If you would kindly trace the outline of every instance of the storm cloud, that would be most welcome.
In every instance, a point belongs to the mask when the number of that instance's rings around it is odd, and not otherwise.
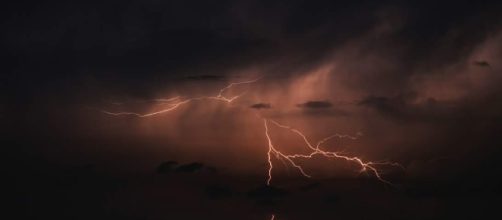
[[[394,1],[326,2],[226,1],[134,1],[99,3],[91,1],[26,3],[22,1],[10,2],[9,13],[3,13],[1,47],[7,64],[2,67],[0,116],[6,125],[1,130],[14,145],[25,147],[10,150],[19,157],[31,152],[65,163],[74,158],[96,160],[117,170],[145,166],[164,157],[201,162],[177,167],[170,163],[159,166],[160,173],[178,169],[195,173],[204,164],[215,164],[232,172],[262,175],[266,161],[266,144],[262,118],[270,118],[304,131],[313,140],[335,133],[354,134],[365,133],[345,150],[345,143],[327,143],[326,148],[340,149],[373,160],[386,159],[399,162],[407,169],[403,178],[452,182],[469,178],[486,180],[486,186],[500,169],[500,139],[502,98],[502,20],[500,3],[437,2],[399,3]],[[355,177],[350,165],[340,163],[333,166],[326,161],[312,164],[313,176],[330,177]],[[163,110],[190,99],[174,111],[153,117],[110,117],[101,111],[149,113]],[[298,145],[286,132],[274,131],[280,148]],[[231,84],[255,79],[255,83]],[[165,101],[178,96],[176,102]]]

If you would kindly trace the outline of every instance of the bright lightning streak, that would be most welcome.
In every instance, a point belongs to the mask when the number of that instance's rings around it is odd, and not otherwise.
[[[248,84],[253,83],[261,79],[261,77],[258,78],[253,80],[231,83],[225,87],[220,90],[217,96],[208,97],[208,98],[213,99],[229,102],[229,103],[245,94],[245,92],[239,95],[234,96],[230,98],[228,98],[223,95],[225,91],[237,85]]]
[[[391,162],[364,162],[361,158],[357,157],[352,157],[343,155],[339,152],[335,152],[327,151],[320,149],[321,145],[327,141],[335,137],[341,138],[345,138],[356,139],[356,137],[351,136],[347,135],[335,134],[327,137],[318,142],[315,146],[312,144],[302,132],[289,126],[283,125],[275,121],[268,119],[263,119],[265,128],[265,135],[267,139],[269,148],[268,155],[268,165],[269,163],[267,185],[270,185],[272,179],[272,175],[273,165],[271,158],[271,154],[275,154],[278,158],[280,157],[290,162],[293,166],[299,170],[302,175],[306,177],[310,177],[303,169],[301,166],[294,162],[294,159],[301,158],[308,159],[312,159],[315,155],[319,155],[323,156],[327,158],[332,158],[341,159],[358,164],[361,168],[360,172],[365,172],[369,170],[382,182],[392,185],[390,182],[382,178],[381,174],[375,166],[380,165],[399,166],[397,167],[403,168],[400,164]],[[281,128],[286,129],[296,134],[301,137],[306,145],[311,151],[310,153],[306,154],[285,154],[276,149],[272,142],[269,132],[268,121],[272,122],[276,126]]]
[[[158,111],[145,114],[141,114],[133,112],[118,112],[116,113],[103,110],[101,111],[104,113],[116,116],[127,115],[131,115],[139,117],[147,117],[156,115],[168,112],[174,110],[180,106],[193,100],[195,99],[186,99],[188,100],[181,101],[174,104],[171,104],[171,106],[165,109]]]
[[[267,136],[269,150],[268,151],[268,161],[269,165],[268,174],[267,185],[270,185],[272,178],[272,174],[273,164],[271,159],[271,155],[274,154],[278,159],[282,158],[289,162],[290,162],[291,165],[299,170],[301,174],[307,177],[311,177],[309,175],[305,173],[302,167],[298,165],[292,160],[290,156],[284,154],[276,149],[272,143],[272,141],[269,134],[268,121],[267,119],[264,119],[265,132],[266,138]]]
[[[118,116],[130,115],[140,117],[148,117],[157,115],[169,112],[174,110],[183,105],[193,101],[205,99],[212,99],[225,102],[230,103],[245,94],[245,93],[231,97],[227,97],[224,95],[225,91],[235,86],[244,84],[248,84],[256,82],[261,79],[261,77],[256,79],[240,82],[231,83],[225,87],[220,90],[216,96],[207,96],[192,98],[184,100],[180,100],[179,96],[171,98],[165,99],[156,99],[153,101],[162,102],[167,102],[169,105],[169,107],[158,111],[142,114],[134,112],[113,112],[102,110],[103,113],[111,115]]]

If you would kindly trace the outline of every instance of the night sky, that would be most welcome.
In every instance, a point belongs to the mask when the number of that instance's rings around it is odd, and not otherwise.
[[[103,1],[21,1],[6,2],[0,12],[1,39],[0,114],[6,198],[16,219],[276,219],[469,219],[498,214],[497,205],[501,203],[502,171],[501,159],[502,103],[502,4],[496,1],[204,1],[196,0],[174,1],[149,0]],[[375,165],[378,171],[364,170],[358,162],[315,155],[311,158],[294,158],[294,163],[279,155],[310,154],[308,143],[316,143],[333,134],[339,135],[323,142],[322,149]]]

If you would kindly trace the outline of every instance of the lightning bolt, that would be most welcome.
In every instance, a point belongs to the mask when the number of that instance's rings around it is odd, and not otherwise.
[[[259,77],[259,78],[252,80],[245,81],[241,82],[230,83],[230,84],[223,88],[219,91],[218,95],[211,97],[208,98],[224,101],[229,102],[229,103],[245,94],[246,92],[243,93],[239,95],[234,96],[230,98],[228,98],[223,95],[225,91],[233,87],[234,86],[245,84],[248,84],[256,82],[262,78],[263,77]]]
[[[313,159],[314,156],[319,155],[327,158],[344,160],[356,164],[360,166],[360,172],[371,172],[379,181],[391,185],[393,184],[382,178],[381,172],[377,168],[377,166],[393,166],[403,168],[400,164],[392,162],[384,161],[377,162],[369,161],[365,162],[359,157],[345,155],[341,152],[337,152],[322,150],[321,146],[333,138],[346,138],[355,140],[357,137],[349,135],[336,133],[320,140],[315,145],[299,130],[270,119],[264,118],[256,115],[263,120],[265,135],[268,145],[267,159],[268,163],[268,177],[266,181],[267,185],[270,185],[273,178],[273,157],[281,161],[286,164],[289,164],[300,172],[304,176],[308,178],[311,177],[298,162],[294,161],[297,159]],[[235,86],[246,84],[255,83],[262,77],[251,80],[231,83],[219,90],[218,94],[213,96],[206,96],[184,99],[179,96],[165,99],[154,99],[153,101],[162,103],[168,105],[167,107],[157,111],[142,114],[134,112],[113,112],[101,110],[103,113],[115,116],[122,116],[129,115],[139,117],[150,117],[170,112],[175,110],[181,106],[194,101],[210,99],[230,103],[244,95],[247,92],[232,96],[225,96],[226,91]],[[301,137],[309,153],[303,154],[287,154],[282,152],[275,146],[269,133],[269,123],[275,126],[289,131]],[[272,220],[276,217],[272,215]]]
[[[326,151],[319,148],[327,141],[336,137],[339,138],[344,138],[357,139],[356,137],[348,135],[338,134],[334,134],[322,139],[314,145],[309,140],[302,132],[292,127],[281,124],[276,121],[269,119],[264,119],[265,135],[267,139],[269,148],[268,153],[268,174],[267,185],[270,185],[272,178],[273,163],[272,162],[272,154],[277,158],[286,160],[304,176],[310,178],[310,175],[305,172],[301,165],[299,165],[293,160],[298,158],[311,159],[316,155],[320,155],[329,158],[340,159],[354,163],[360,166],[361,168],[360,172],[364,172],[371,171],[379,181],[392,185],[392,183],[382,178],[382,175],[376,166],[383,165],[395,166],[404,169],[401,165],[397,163],[384,161],[385,162],[365,162],[360,158],[343,155],[339,152]],[[286,129],[296,134],[302,138],[306,146],[311,152],[307,154],[286,154],[279,151],[273,144],[269,132],[269,122],[270,122],[280,128]]]
[[[266,119],[262,119],[264,120],[265,132],[266,137],[268,141],[268,162],[269,166],[268,173],[267,185],[270,185],[272,178],[273,163],[272,162],[272,154],[279,159],[284,159],[289,162],[292,166],[298,169],[302,175],[310,178],[311,177],[307,174],[306,174],[302,167],[297,164],[293,161],[289,155],[286,155],[276,149],[273,144],[271,138],[269,134],[268,120]]]
[[[241,93],[241,94],[229,97],[225,96],[224,94],[226,91],[234,86],[245,84],[248,84],[256,82],[262,78],[260,77],[255,79],[246,81],[240,82],[231,83],[220,90],[218,94],[214,96],[205,96],[180,100],[181,98],[180,96],[164,99],[154,99],[154,101],[159,102],[164,102],[168,104],[168,107],[157,111],[142,114],[134,112],[112,112],[104,110],[101,110],[103,113],[116,116],[123,116],[127,115],[141,117],[148,117],[157,115],[169,112],[174,110],[181,106],[194,101],[206,99],[211,99],[221,101],[228,103],[232,102],[238,98],[244,95],[246,92]]]
[[[189,99],[177,102],[173,104],[170,104],[170,107],[163,109],[162,110],[149,113],[143,114],[132,112],[111,112],[104,110],[102,110],[102,112],[108,114],[116,116],[129,115],[140,117],[148,117],[164,113],[169,112],[176,109],[180,106],[188,103],[196,99],[194,97],[193,99]]]

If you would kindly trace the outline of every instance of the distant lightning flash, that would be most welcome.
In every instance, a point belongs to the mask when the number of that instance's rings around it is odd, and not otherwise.
[[[302,166],[298,164],[295,160],[300,158],[307,159],[312,159],[314,156],[319,155],[327,158],[340,159],[357,164],[361,167],[360,173],[370,171],[380,181],[392,185],[389,181],[383,179],[380,172],[376,166],[381,166],[385,165],[390,166],[394,166],[402,168],[402,166],[397,163],[389,162],[371,162],[373,161],[365,162],[359,157],[343,155],[341,152],[335,152],[322,150],[321,146],[328,141],[334,138],[342,138],[357,139],[357,137],[343,134],[334,134],[322,139],[314,145],[308,139],[302,132],[292,127],[281,124],[276,121],[258,116],[263,119],[265,134],[268,144],[267,160],[268,162],[268,177],[266,183],[270,186],[273,175],[273,156],[286,164],[288,163],[299,171],[304,176],[310,178],[311,176],[306,172]],[[149,117],[158,115],[172,111],[185,104],[198,100],[211,99],[230,103],[237,99],[245,94],[245,92],[238,95],[230,96],[225,96],[225,92],[234,86],[253,83],[261,79],[261,77],[253,80],[231,83],[219,90],[218,94],[214,96],[205,96],[186,99],[183,100],[180,96],[166,99],[154,99],[153,101],[162,103],[168,105],[168,107],[161,110],[143,114],[132,112],[111,112],[102,110],[103,113],[115,116],[119,116],[130,115],[138,117]],[[269,122],[277,127],[288,130],[294,133],[302,138],[305,145],[310,151],[310,153],[304,154],[285,154],[276,148],[269,133]],[[272,220],[276,217],[272,214]]]

